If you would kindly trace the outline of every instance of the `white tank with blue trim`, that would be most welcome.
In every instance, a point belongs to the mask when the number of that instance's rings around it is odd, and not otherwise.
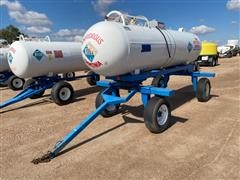
[[[105,21],[97,23],[88,29],[83,38],[82,54],[84,61],[95,73],[106,76],[111,76],[120,75],[133,72],[137,70],[143,70],[158,69],[171,66],[190,63],[196,60],[199,55],[201,48],[201,42],[195,34],[171,30],[166,30],[161,23],[153,23],[148,21],[148,19],[142,16],[132,16],[124,14],[118,11],[111,11],[106,17]]]
[[[41,41],[37,42],[31,41],[15,41],[10,47],[8,55],[8,59],[9,65],[13,73],[17,76],[22,78],[35,77],[45,75],[49,73],[61,73],[79,71],[83,70],[87,70],[88,68],[83,61],[82,57],[81,50],[82,43],[78,42],[53,42]]]

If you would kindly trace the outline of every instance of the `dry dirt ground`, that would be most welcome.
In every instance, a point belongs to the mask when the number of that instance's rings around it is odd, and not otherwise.
[[[219,59],[220,66],[212,67],[202,67],[203,71],[217,72],[217,76],[211,80],[212,88],[212,97],[208,103],[201,103],[194,97],[189,77],[172,77],[170,81],[170,87],[177,90],[175,95],[169,99],[172,109],[171,127],[161,134],[151,134],[143,123],[143,110],[139,94],[128,103],[121,106],[120,114],[110,118],[99,117],[83,132],[66,147],[67,151],[50,162],[36,165],[30,163],[32,159],[52,149],[55,143],[67,133],[94,109],[95,98],[99,89],[88,85],[84,79],[72,83],[76,93],[76,101],[66,106],[59,107],[49,99],[49,92],[42,98],[35,100],[29,99],[1,110],[0,129],[0,179],[7,179],[178,179],[240,179],[240,133],[239,129],[240,111],[240,56],[229,59]],[[1,87],[1,103],[17,93]]]

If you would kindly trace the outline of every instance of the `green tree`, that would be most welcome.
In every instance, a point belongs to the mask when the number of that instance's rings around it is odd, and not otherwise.
[[[6,39],[8,42],[9,43],[11,44],[14,40],[17,40],[19,35],[21,34],[20,30],[16,27],[12,25],[10,25],[5,28],[0,30],[0,38],[2,39]]]

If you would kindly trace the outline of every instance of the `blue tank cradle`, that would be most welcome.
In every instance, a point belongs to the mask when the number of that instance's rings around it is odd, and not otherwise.
[[[111,77],[107,77],[106,80],[98,81],[97,85],[106,89],[101,93],[101,95],[104,101],[99,107],[80,123],[61,140],[57,142],[52,151],[50,151],[45,155],[32,161],[35,165],[41,162],[46,162],[57,156],[62,149],[69,143],[95,119],[99,115],[110,105],[116,105],[127,102],[138,92],[141,94],[142,98],[143,105],[146,106],[151,95],[158,95],[164,97],[172,96],[174,94],[174,90],[146,85],[148,86],[142,85],[142,82],[149,78],[160,76],[164,77],[165,88],[167,84],[171,75],[189,76],[193,79],[192,80],[193,89],[196,95],[198,79],[200,77],[214,77],[215,75],[214,73],[202,72],[198,71],[194,71],[194,64],[190,64],[186,65],[182,65],[166,68],[164,69],[141,72],[138,74],[130,74],[118,76]],[[119,97],[119,89],[127,89],[129,93],[124,97]]]

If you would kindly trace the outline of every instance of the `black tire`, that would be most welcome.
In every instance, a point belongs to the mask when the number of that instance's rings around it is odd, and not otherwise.
[[[91,71],[90,71],[87,73],[88,77],[86,78],[89,85],[93,86],[97,84],[95,83],[100,80],[100,76]]]
[[[237,51],[233,51],[232,55],[235,56],[237,56]]]
[[[193,65],[193,71],[195,72],[200,70],[200,63],[196,61]],[[201,57],[200,56],[200,58],[201,58]]]
[[[164,78],[161,74],[160,76],[154,77],[152,81],[151,85],[155,87],[159,87],[164,88],[165,86]]]
[[[216,60],[214,56],[212,59],[211,65],[212,67],[216,66]]]
[[[218,64],[218,55],[216,58],[216,67]]]
[[[13,90],[14,90],[14,91],[23,89],[24,83],[25,85],[25,80],[14,75],[12,75],[8,80],[8,87]]]
[[[109,117],[113,116],[117,114],[120,106],[120,104],[116,105],[112,105],[111,107],[107,107],[104,111],[102,111],[101,115],[104,117]],[[104,103],[104,100],[101,95],[103,93],[100,91],[97,96],[95,102],[95,107],[97,108],[102,104]]]
[[[168,103],[164,98],[159,98],[161,97],[154,96],[149,100],[147,105],[144,110],[144,122],[149,131],[153,133],[160,133],[164,131],[169,127],[171,112],[170,107]]]
[[[67,81],[70,80],[74,80],[76,76],[75,73],[76,72],[67,72],[69,73],[64,73],[63,76],[63,78],[67,80]]]
[[[211,85],[209,79],[205,78],[202,78],[198,81],[197,86],[197,90],[196,95],[199,102],[206,102],[210,99]]]
[[[73,100],[74,96],[74,91],[72,86],[68,83],[64,81],[61,81],[57,83],[52,87],[51,94],[52,99],[57,105],[61,105],[60,106],[69,104]]]
[[[25,89],[29,88],[29,87],[34,85],[35,84],[37,80],[33,79],[28,79],[25,83],[23,87],[23,89]],[[45,91],[44,89],[43,91],[39,92],[39,93],[34,95],[29,98],[31,99],[37,99],[43,96],[43,95]]]
[[[232,58],[232,56],[233,56],[231,52],[230,51],[227,55],[227,58]]]

